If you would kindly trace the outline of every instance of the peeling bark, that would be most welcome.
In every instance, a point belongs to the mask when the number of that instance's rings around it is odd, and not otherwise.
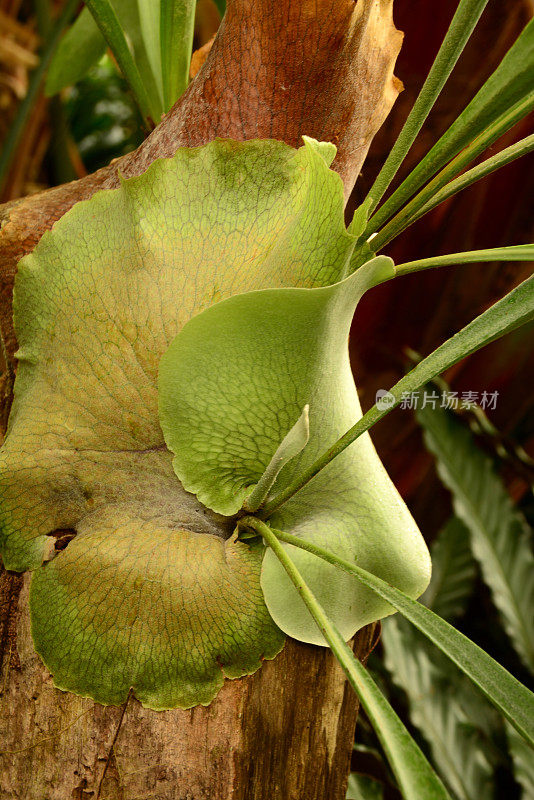
[[[324,649],[289,641],[280,656],[249,678],[227,682],[210,707],[161,712],[144,709],[132,697],[120,708],[99,706],[90,700],[56,690],[32,645],[27,604],[29,578],[3,572],[0,576],[1,628],[0,800],[217,800],[341,800],[344,795],[358,705],[335,659]],[[16,344],[12,324],[11,296],[17,261],[34,247],[43,233],[75,203],[118,183],[118,171],[127,176],[141,174],[155,158],[171,156],[179,146],[197,146],[218,136],[242,140],[273,137],[298,146],[302,133],[337,143],[338,153],[334,166],[342,177],[348,197],[372,139],[396,98],[400,85],[392,73],[402,37],[392,24],[392,0],[285,0],[229,0],[227,15],[208,55],[190,88],[139,149],[103,169],[78,181],[0,207],[0,329],[5,346],[1,414],[5,430]],[[371,648],[376,625],[359,632],[354,650],[363,661]]]

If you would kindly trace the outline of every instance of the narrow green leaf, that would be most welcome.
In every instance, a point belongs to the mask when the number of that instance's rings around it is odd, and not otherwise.
[[[414,197],[376,234],[370,237],[374,250],[378,252],[387,243],[408,227],[417,217],[425,206],[433,201],[434,196],[447,186],[451,180],[460,173],[492,144],[524,117],[534,106],[534,90],[507,111],[485,127],[482,132],[449,163]]]
[[[440,617],[418,602],[376,576],[320,547],[290,534],[276,530],[270,533],[288,545],[308,551],[354,576],[388,602],[426,636],[480,688],[494,706],[499,709],[525,739],[534,746],[534,695],[505,669],[473,642]],[[249,522],[250,518],[246,518],[247,524],[254,528]]]
[[[189,73],[193,41],[196,0],[161,0],[161,17],[160,26],[162,79],[163,85],[164,111],[168,111],[174,104],[187,87],[189,80]]]
[[[388,403],[382,401],[379,407],[375,404],[369,411],[324,453],[271,501],[267,503],[261,513],[264,519],[295,494],[350,445],[401,402],[404,394],[413,392],[466,356],[534,318],[534,275],[522,283],[435,350],[391,388],[387,396]],[[402,266],[396,271],[402,271]]]
[[[286,435],[251,493],[244,503],[243,508],[248,512],[255,512],[265,500],[282,468],[301,452],[308,442],[309,438],[309,406],[306,405],[298,420]]]
[[[534,796],[534,755],[532,750],[518,734],[511,725],[506,725],[506,732],[509,750],[512,757],[514,769],[514,775],[522,789],[521,800],[533,800]]]
[[[449,161],[453,158],[499,118],[503,116],[521,101],[525,101],[524,116],[534,104],[534,90],[532,84],[532,72],[534,68],[534,19],[527,25],[494,72],[462,113],[399,187],[370,220],[365,236],[368,237],[377,230],[406,203],[408,199]],[[373,188],[370,195],[377,196]]]
[[[46,86],[49,95],[79,81],[106,50],[106,41],[88,8],[83,8],[74,24],[64,37],[51,64]],[[159,121],[163,110],[161,94],[146,49],[144,39],[144,26],[141,22],[137,0],[109,0],[116,15],[133,55],[133,59],[139,72],[143,84],[153,106],[154,121]],[[159,4],[158,6],[157,29],[159,53]]]
[[[423,735],[431,748],[432,760],[445,783],[459,800],[494,800],[493,776],[494,765],[487,739],[488,711],[497,717],[490,720],[490,725],[497,727],[500,717],[479,693],[463,681],[457,670],[438,653],[407,621],[397,616],[384,620],[381,639],[384,652],[384,663],[393,680],[407,695],[411,721]],[[486,728],[483,734],[480,724]]]
[[[534,150],[534,134],[506,148],[492,157],[487,159],[448,183],[438,191],[409,218],[406,225],[408,227],[431,210],[464,189],[510,163]]]
[[[302,598],[319,629],[323,634],[356,693],[382,745],[405,800],[446,800],[451,799],[442,783],[409,733],[365,668],[356,658],[307,585],[285,549],[278,540],[277,536],[264,522],[247,516],[241,523],[245,526],[250,526],[260,534],[279,560]]]
[[[147,56],[160,97],[163,99],[163,87],[161,53],[160,28],[161,0],[137,0],[140,25],[140,31]]]
[[[473,553],[479,562],[485,582],[490,587],[494,601],[500,613],[506,630],[525,665],[534,673],[534,555],[532,549],[532,538],[523,518],[514,507],[511,499],[495,471],[491,460],[476,446],[471,433],[455,416],[443,409],[433,409],[428,406],[417,411],[417,417],[425,432],[426,445],[436,457],[440,477],[452,493],[455,511],[470,531]]]
[[[466,603],[471,595],[476,574],[476,566],[471,552],[468,529],[458,517],[453,516],[440,532],[431,549],[432,563],[432,578],[429,586],[420,599],[423,604],[430,608],[442,618],[450,620],[461,615],[465,610]]]
[[[372,200],[369,196],[356,210],[352,220],[347,229],[349,233],[358,238],[358,242],[352,255],[349,270],[354,271],[368,261],[375,257],[376,254],[367,241],[361,241],[360,238],[366,229]]]
[[[370,209],[372,202],[372,198],[368,197],[365,201],[358,206],[355,211],[352,219],[347,229],[349,233],[357,237],[361,236],[365,230],[368,221]]]
[[[221,16],[221,19],[224,15],[226,10],[226,0],[214,0],[214,3],[218,10]]]
[[[451,254],[423,259],[402,264],[396,267],[396,274],[401,275],[436,267],[469,263],[477,263],[497,261],[509,262],[534,260],[534,245],[529,244],[504,247]]]
[[[373,198],[371,211],[377,206],[397,172],[429,114],[479,20],[489,0],[461,0],[443,42],[413,107],[397,139],[371,189],[368,196]]]
[[[88,8],[84,7],[74,23],[63,37],[51,62],[45,82],[45,92],[48,97],[52,96],[66,87],[74,84],[83,78],[90,68],[94,66],[106,51],[106,43]]]
[[[147,123],[150,117],[154,123],[158,121],[158,105],[156,100],[150,97],[129,47],[123,29],[115,11],[109,0],[86,0],[86,4],[92,14],[106,41],[111,49]]]

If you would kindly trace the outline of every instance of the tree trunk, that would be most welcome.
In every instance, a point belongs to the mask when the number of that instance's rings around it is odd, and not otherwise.
[[[210,707],[160,712],[145,709],[132,697],[121,707],[103,707],[87,699],[57,690],[32,647],[27,602],[29,577],[3,572],[0,579],[1,742],[0,799],[49,800],[150,800],[301,800],[342,800],[344,793],[358,705],[333,657],[324,649],[288,641],[282,653],[251,677],[227,682]],[[372,138],[394,102],[399,86],[392,73],[401,38],[391,20],[391,0],[253,0],[229,0],[227,14],[204,65],[184,96],[138,150],[89,177],[0,207],[0,326],[4,346],[0,350],[2,421],[4,430],[9,407],[16,345],[12,324],[11,295],[17,260],[34,247],[41,235],[77,201],[90,197],[96,190],[117,186],[119,169],[126,176],[142,173],[155,158],[172,155],[179,146],[197,146],[218,136],[237,139],[276,138],[298,146],[302,133],[338,144],[336,166],[349,196]],[[358,633],[354,650],[363,661],[372,647],[375,625]]]

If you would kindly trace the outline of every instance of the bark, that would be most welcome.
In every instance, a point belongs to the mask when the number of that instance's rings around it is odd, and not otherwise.
[[[282,800],[343,798],[355,720],[355,700],[336,661],[325,650],[289,641],[280,656],[273,662],[267,662],[253,678],[227,682],[211,706],[188,711],[153,712],[130,698],[123,707],[104,707],[83,698],[54,689],[50,678],[32,647],[27,609],[28,579],[17,576],[4,585],[4,602],[11,605],[9,633],[5,638],[6,649],[2,722],[2,772],[0,797],[11,800],[154,800]],[[373,626],[360,633],[355,651],[362,658],[370,651]]]
[[[336,662],[325,650],[289,641],[281,655],[250,678],[227,682],[217,699],[207,708],[158,712],[143,709],[133,698],[120,708],[98,706],[89,700],[58,691],[34,651],[29,628],[27,596],[29,578],[3,572],[0,588],[2,631],[0,641],[2,710],[0,726],[3,747],[0,798],[35,800],[100,799],[245,800],[341,800],[344,792],[358,706]],[[335,166],[349,195],[372,138],[385,118],[400,89],[392,71],[402,38],[392,24],[390,0],[300,0],[230,0],[227,14],[204,65],[184,96],[138,150],[87,178],[0,207],[0,327],[5,346],[2,420],[5,424],[14,365],[15,338],[12,325],[11,295],[17,260],[34,247],[43,233],[75,203],[91,196],[95,191],[117,186],[119,169],[124,176],[139,174],[156,158],[172,155],[179,146],[197,146],[218,136],[237,139],[276,138],[297,146],[303,133],[338,144]],[[354,650],[363,661],[370,650],[375,628],[371,626],[358,634]]]

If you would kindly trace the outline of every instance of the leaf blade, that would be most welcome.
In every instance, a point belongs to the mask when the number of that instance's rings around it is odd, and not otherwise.
[[[392,261],[381,256],[368,262],[344,280],[326,287],[276,289],[242,294],[217,303],[191,319],[176,336],[161,359],[159,373],[159,414],[165,441],[174,455],[173,466],[182,486],[215,512],[227,516],[238,514],[264,475],[282,436],[306,403],[310,405],[310,440],[306,447],[283,468],[276,481],[280,488],[310,462],[330,438],[337,435],[360,411],[348,357],[347,339],[355,308],[364,291],[394,273]],[[284,507],[276,525],[299,533],[306,538],[331,547],[346,558],[356,557],[366,567],[402,587],[411,596],[419,596],[430,579],[430,559],[424,540],[368,439],[364,441],[318,480],[307,495]],[[318,599],[347,640],[364,625],[386,615],[390,608],[356,583],[315,559],[298,553],[297,564]],[[305,642],[326,645],[302,603],[288,614],[294,589],[278,562],[268,554],[262,568],[262,586],[271,617],[285,633]]]
[[[143,41],[147,56],[160,97],[163,101],[164,92],[163,87],[160,32],[160,10],[161,0],[137,0],[140,25],[140,33]]]
[[[128,44],[124,31],[114,8],[109,0],[86,0],[86,4],[94,18],[102,34],[112,51],[123,74],[129,85],[145,119],[152,118],[153,122],[158,122],[158,109],[154,99],[150,98],[138,68]]]
[[[511,499],[497,475],[489,458],[476,447],[471,432],[449,413],[441,409],[427,408],[416,411],[417,418],[423,429],[427,446],[437,459],[439,476],[452,494],[455,510],[470,532],[473,552],[480,565],[484,579],[489,587],[505,628],[516,650],[527,667],[534,673],[534,620],[531,613],[534,603],[534,556],[532,550],[532,539],[523,519],[514,508]]]
[[[313,223],[324,212],[327,228],[335,231],[336,268],[343,270],[354,242],[344,229],[342,183],[316,152],[271,141],[239,143],[219,140],[199,148],[180,148],[174,157],[154,162],[146,172],[71,208],[19,264],[13,299],[19,364],[8,433],[0,453],[0,543],[4,564],[17,571],[32,570],[34,635],[58,684],[105,701],[123,702],[131,687],[152,707],[208,702],[220,688],[223,671],[230,677],[261,667],[261,656],[279,650],[284,640],[265,607],[259,579],[263,549],[232,542],[228,522],[214,516],[183,490],[175,475],[158,420],[157,377],[159,358],[188,319],[220,300],[251,289],[329,283],[332,277],[331,243],[323,251]],[[64,524],[79,534],[51,561],[55,538],[47,534]],[[61,600],[62,613],[50,614],[50,594]]]
[[[463,358],[499,337],[534,319],[534,276],[531,276],[435,350],[392,387],[388,393],[390,402],[379,407],[375,404],[364,416],[294,481],[269,502],[265,506],[261,513],[264,518],[281,506],[299,491],[341,453],[400,403],[405,392],[411,393]]]
[[[527,244],[459,253],[427,258],[405,263],[397,266],[396,271],[397,275],[403,275],[430,268],[448,265],[455,265],[467,263],[480,263],[496,261],[529,261],[534,260],[534,244]]]
[[[532,91],[506,111],[494,120],[489,121],[482,131],[431,180],[382,228],[372,238],[374,248],[378,251],[388,242],[412,224],[421,214],[422,209],[431,204],[435,196],[447,187],[451,181],[491,145],[523,118],[534,108],[534,91]],[[484,171],[475,169],[475,176]]]
[[[161,10],[160,33],[161,49],[160,54],[163,90],[164,110],[168,111],[185,90],[189,81],[189,73],[192,50],[194,29],[196,0],[161,0]]]
[[[476,568],[469,544],[469,531],[459,517],[453,516],[440,532],[431,549],[433,569],[430,585],[419,600],[441,617],[448,620],[461,615],[465,608],[465,603],[471,595],[476,574]]]
[[[52,96],[66,87],[74,84],[83,78],[92,66],[99,60],[106,50],[106,43],[88,8],[83,8],[81,12],[73,24],[63,37],[51,62],[45,82],[45,92],[47,96]]]
[[[512,757],[515,778],[522,788],[521,800],[531,800],[534,796],[534,761],[532,751],[511,725],[506,725],[506,734],[510,753]]]
[[[525,27],[500,64],[466,108],[411,173],[372,217],[367,228],[365,236],[368,237],[379,228],[402,207],[419,188],[480,134],[485,128],[507,112],[518,102],[530,98],[530,102],[534,104],[534,93],[532,89],[531,73],[534,66],[534,20],[531,20]]]
[[[416,138],[467,43],[489,0],[461,0],[422,88],[400,133],[374,183],[368,194],[368,198],[372,198],[370,211],[374,210],[385,193]]]
[[[381,636],[384,649],[384,663],[393,681],[407,695],[411,722],[420,730],[430,747],[434,763],[445,783],[459,800],[494,800],[493,783],[494,763],[479,725],[483,725],[487,736],[488,710],[498,718],[490,720],[494,725],[500,718],[487,702],[469,686],[465,686],[457,671],[433,653],[424,639],[407,621],[394,616],[384,621]],[[481,710],[478,721],[471,712],[476,711]]]
[[[473,642],[432,611],[366,570],[348,562],[321,548],[285,532],[275,531],[275,535],[283,542],[308,551],[353,575],[386,600],[429,639],[479,687],[493,705],[500,710],[527,742],[534,747],[534,695],[505,669]]]
[[[383,747],[400,787],[405,800],[419,800],[423,797],[429,800],[450,800],[450,796],[422,752],[365,668],[355,657],[335,625],[327,616],[275,534],[267,525],[254,518],[245,518],[242,523],[256,530],[264,539],[279,560],[307,607],[317,626],[323,633],[363,706]]]
[[[427,213],[454,195],[521,157],[528,154],[534,150],[534,134],[508,147],[462,174],[457,178],[451,181],[439,190],[408,219],[406,227],[412,224]]]

